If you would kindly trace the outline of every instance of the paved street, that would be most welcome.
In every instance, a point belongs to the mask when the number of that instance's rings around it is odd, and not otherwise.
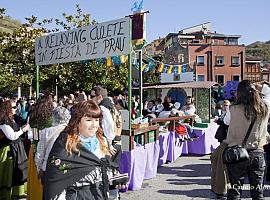
[[[121,193],[121,200],[155,200],[159,199],[166,200],[177,199],[181,200],[196,199],[214,199],[215,196],[211,193],[210,188],[210,155],[201,157],[195,156],[184,156],[180,157],[173,163],[165,164],[161,167],[158,168],[158,173],[156,177],[152,179],[144,181],[142,189],[137,191],[129,191],[125,193]],[[244,199],[249,199],[249,192],[245,191],[244,190],[243,195]],[[265,190],[266,200],[270,198],[270,190]],[[270,188],[270,185],[267,186]]]

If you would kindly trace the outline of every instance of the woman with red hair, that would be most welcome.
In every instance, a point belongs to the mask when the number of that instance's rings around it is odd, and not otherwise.
[[[79,103],[73,106],[70,120],[67,126],[56,140],[49,156],[44,177],[44,200],[57,199],[85,199],[89,200],[93,199],[98,200],[108,199],[108,187],[109,182],[107,174],[107,171],[109,167],[109,162],[107,158],[109,154],[108,147],[101,128],[100,127],[101,111],[98,105],[92,100],[88,100]]]

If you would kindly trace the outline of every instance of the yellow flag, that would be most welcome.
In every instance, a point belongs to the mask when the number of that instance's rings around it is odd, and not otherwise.
[[[106,59],[107,63],[106,61],[107,67],[112,67],[112,62],[111,57],[107,57],[107,61]]]
[[[178,65],[178,74],[181,74],[182,72],[182,65]]]
[[[125,63],[126,61],[126,56],[125,55],[121,55],[120,57],[121,63]]]
[[[141,69],[141,71],[145,71],[144,70],[147,66],[147,64],[144,64]]]
[[[171,74],[173,69],[173,65],[170,65],[170,66],[168,70],[168,74]]]
[[[164,68],[164,64],[162,63],[161,63],[158,69],[158,72],[162,73]]]

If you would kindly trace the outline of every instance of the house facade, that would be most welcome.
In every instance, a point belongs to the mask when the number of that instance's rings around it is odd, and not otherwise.
[[[245,75],[245,79],[250,80],[252,82],[256,82],[261,81],[263,77],[262,73],[261,64],[261,58],[259,58],[251,56],[247,56],[246,59],[245,64],[246,62]],[[266,77],[264,78],[269,80],[269,77]],[[264,71],[267,72],[267,71],[268,70]]]
[[[150,46],[155,47],[150,50],[150,47],[148,55],[155,55],[157,54],[162,55],[164,63],[175,65],[184,64],[188,63],[194,74],[193,80],[200,81],[215,81],[223,85],[225,85],[227,81],[240,81],[244,79],[246,70],[245,65],[246,65],[245,58],[245,45],[239,45],[238,41],[241,36],[239,35],[229,35],[212,32],[211,27],[211,23],[207,22],[199,25],[184,29],[176,33],[170,33],[162,40],[158,40],[159,46],[156,40]],[[180,82],[182,82],[181,77],[173,74],[171,74],[168,79]]]
[[[266,81],[269,82],[270,82],[270,64],[266,63],[261,67],[261,79]]]

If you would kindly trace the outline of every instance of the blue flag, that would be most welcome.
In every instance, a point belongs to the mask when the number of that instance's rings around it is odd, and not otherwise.
[[[139,11],[143,9],[143,0],[139,1],[141,2],[135,1],[132,8],[131,7],[131,11],[136,11],[134,12]]]

